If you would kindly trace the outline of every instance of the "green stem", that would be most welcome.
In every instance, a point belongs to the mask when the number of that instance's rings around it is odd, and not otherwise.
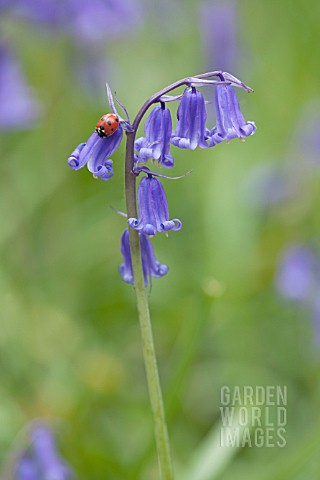
[[[144,278],[141,260],[139,233],[129,227],[130,246],[138,313],[141,331],[143,352],[145,366],[150,400],[153,416],[156,443],[162,480],[174,480],[168,433],[166,422],[158,370],[151,325],[148,302],[144,284]],[[136,198],[136,176],[132,173],[134,158],[134,146],[135,132],[127,132],[126,158],[125,177],[127,213],[129,217],[137,217]]]

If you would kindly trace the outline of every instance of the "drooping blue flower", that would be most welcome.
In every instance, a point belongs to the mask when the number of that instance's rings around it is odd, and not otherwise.
[[[95,131],[90,137],[87,142],[79,144],[69,157],[68,164],[73,170],[78,170],[87,164],[89,171],[94,175],[101,178],[103,180],[109,180],[113,175],[112,160],[108,158],[116,151],[120,144],[122,139],[123,133],[122,127],[120,125],[114,134],[101,138]]]
[[[167,265],[162,264],[155,258],[153,246],[149,238],[141,232],[140,235],[140,242],[141,256],[145,287],[150,279],[163,277],[168,272],[169,268]],[[123,262],[119,268],[119,272],[123,280],[127,283],[134,284],[134,280],[131,256],[129,240],[129,232],[127,228],[123,234],[121,240],[121,252],[123,256]]]
[[[135,141],[135,150],[139,151],[134,160],[138,163],[142,163],[150,159],[156,160],[157,162],[165,167],[170,168],[174,166],[174,159],[170,152],[170,140],[172,132],[172,123],[170,110],[165,108],[164,104],[161,105],[154,108],[146,121],[144,129],[145,137],[141,137]]]
[[[4,43],[0,43],[0,130],[23,129],[28,129],[33,126],[39,116],[40,110],[39,105],[35,99],[31,90],[24,78],[19,64],[13,53],[8,45]]]
[[[207,137],[209,140],[208,146],[211,147],[225,140],[229,141],[235,138],[244,138],[255,133],[256,129],[255,123],[250,121],[246,122],[241,112],[239,102],[235,92],[232,86],[223,84],[215,86],[216,125],[212,130],[207,132]]]
[[[151,175],[149,175],[141,179],[138,190],[138,201],[139,219],[133,218],[128,218],[128,225],[132,228],[139,231],[144,234],[154,236],[158,230],[158,232],[164,232],[170,230],[176,231],[181,229],[182,225],[181,221],[178,219],[169,220],[169,215],[168,204],[164,188],[163,187],[159,180]]]
[[[202,148],[207,148],[207,145],[205,141],[206,131],[206,120],[207,116],[205,106],[205,101],[201,92],[194,87],[188,87],[182,96],[178,109],[177,116],[178,120],[175,131],[172,134],[171,143],[180,148],[189,149],[193,150],[198,146]]]

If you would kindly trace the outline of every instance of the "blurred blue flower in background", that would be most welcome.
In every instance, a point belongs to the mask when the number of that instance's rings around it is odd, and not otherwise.
[[[278,289],[282,296],[291,300],[300,301],[306,300],[312,296],[314,285],[316,278],[316,261],[317,259],[314,253],[310,248],[303,245],[294,245],[287,248],[282,254],[277,275],[276,284]]]
[[[292,130],[292,137],[289,152],[289,156],[295,159],[295,163],[300,166],[304,171],[306,167],[311,173],[315,172],[315,168],[320,168],[320,136],[319,132],[320,118],[320,98],[316,97],[310,101],[306,102],[302,109],[297,116],[296,124]]]
[[[237,8],[234,1],[230,0],[223,1],[205,2],[201,5],[200,14],[200,20],[203,44],[203,49],[205,56],[206,65],[209,70],[215,67],[225,71],[232,71],[237,72],[239,63],[239,58],[240,54],[239,50],[238,27],[238,15]]]
[[[14,480],[71,480],[75,478],[73,472],[58,453],[56,444],[51,430],[44,424],[38,422],[33,425],[27,427],[28,437],[27,446],[15,456],[15,462],[13,476]]]
[[[275,280],[275,284],[278,291],[284,298],[306,307],[310,313],[311,320],[313,320],[316,341],[320,346],[320,256],[310,247],[306,245],[291,245],[284,250],[281,255]]]
[[[23,20],[26,27],[36,27],[42,35],[50,35],[49,41],[60,40],[64,35],[72,40],[72,58],[67,63],[72,66],[71,71],[89,91],[105,83],[106,77],[110,76],[109,65],[107,60],[108,42],[112,45],[120,36],[131,35],[141,23],[142,14],[139,7],[140,3],[127,0],[88,0],[81,2],[70,0],[62,2],[58,0],[20,0],[14,2],[1,1],[0,8],[2,20],[11,25]],[[18,62],[11,51],[10,46],[15,40],[15,29],[9,29],[6,38],[6,44],[0,42],[0,129],[29,128],[33,126],[40,113],[39,106],[24,79]],[[13,35],[12,41],[9,35]]]
[[[270,161],[259,164],[247,172],[242,186],[243,194],[248,204],[255,210],[267,210],[295,197],[298,190],[298,184],[297,179],[292,170],[288,172],[283,165],[276,164]]]
[[[40,107],[34,96],[32,90],[27,84],[20,67],[19,63],[8,44],[0,42],[0,130],[23,129],[28,129],[32,127],[38,119],[40,111]]]
[[[78,1],[74,0],[66,0],[62,2],[59,0],[19,0],[16,2],[6,2],[0,6],[3,8],[3,15],[17,17],[21,17],[25,19],[45,26],[47,31],[48,26],[54,27],[51,31],[61,35],[63,31],[78,41],[83,42],[92,42],[96,43],[114,36],[116,37],[133,29],[140,23],[141,15],[140,16],[139,2],[132,2],[129,0],[88,0],[82,1],[80,6]]]

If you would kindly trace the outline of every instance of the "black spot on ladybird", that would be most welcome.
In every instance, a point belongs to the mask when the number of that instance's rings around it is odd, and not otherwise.
[[[110,126],[112,125],[112,122],[110,120],[106,123]]]

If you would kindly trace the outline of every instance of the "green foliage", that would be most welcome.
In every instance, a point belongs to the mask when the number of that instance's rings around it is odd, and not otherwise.
[[[151,312],[175,460],[178,469],[188,461],[209,430],[220,425],[219,403],[220,385],[288,385],[287,447],[283,448],[241,448],[221,473],[218,479],[311,480],[317,478],[319,467],[319,350],[314,346],[312,326],[307,312],[297,309],[277,296],[273,280],[280,251],[287,243],[312,240],[319,246],[320,227],[318,214],[319,178],[306,178],[304,190],[298,196],[263,214],[245,199],[244,184],[253,167],[267,161],[288,162],[289,141],[305,102],[319,96],[319,4],[315,1],[248,1],[241,2],[242,48],[245,54],[241,79],[255,89],[255,94],[239,93],[245,118],[257,121],[257,134],[244,143],[221,144],[208,151],[174,151],[177,175],[193,169],[191,176],[176,182],[164,181],[172,216],[182,218],[183,230],[153,239],[159,260],[171,266],[168,276],[153,282],[150,294]],[[157,467],[133,291],[118,275],[120,237],[126,221],[109,207],[124,210],[123,160],[124,144],[114,156],[115,177],[108,183],[92,179],[86,168],[76,173],[67,167],[66,159],[75,146],[89,137],[99,116],[108,110],[105,103],[94,101],[74,78],[69,40],[46,37],[24,25],[24,41],[16,45],[29,79],[45,106],[41,124],[33,130],[1,135],[0,248],[2,268],[0,274],[1,323],[0,334],[0,460],[3,464],[19,430],[33,417],[47,417],[56,425],[61,450],[81,479],[137,480],[157,477]],[[177,35],[159,35],[159,27],[150,21],[140,32],[105,47],[105,55],[115,67],[106,78],[133,117],[148,95],[179,78],[204,71],[200,26],[197,13],[198,1],[189,4],[191,22]],[[103,98],[104,84],[95,98]]]

